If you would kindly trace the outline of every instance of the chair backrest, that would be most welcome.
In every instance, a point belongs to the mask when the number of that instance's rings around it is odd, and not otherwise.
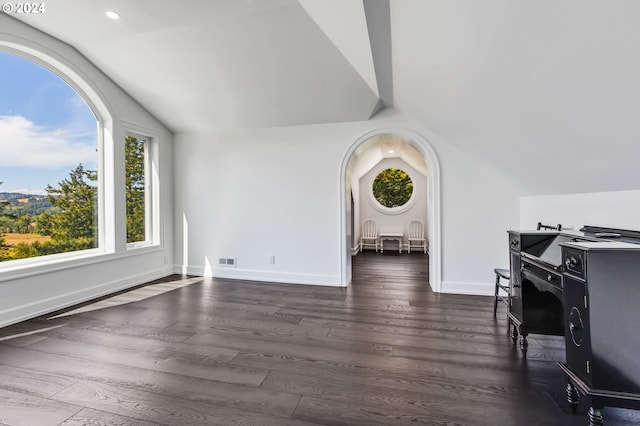
[[[372,219],[368,219],[363,222],[362,227],[362,236],[366,238],[377,238],[377,231],[378,227],[376,221]]]
[[[424,226],[423,221],[415,219],[417,220],[413,220],[409,221],[408,226],[408,234],[409,238],[416,238],[420,239],[424,238]]]
[[[537,226],[537,230],[555,230],[560,231],[562,230],[562,226],[561,224],[555,225],[557,226],[551,225],[547,225],[543,224],[540,222],[538,222]]]

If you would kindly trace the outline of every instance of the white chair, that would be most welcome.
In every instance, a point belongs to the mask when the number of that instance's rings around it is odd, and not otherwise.
[[[424,233],[424,223],[420,220],[411,220],[408,224],[408,253],[410,253],[412,248],[423,248],[425,255],[427,252],[427,244],[426,239]]]
[[[360,246],[360,251],[362,251],[364,247],[375,247],[376,253],[378,250],[378,226],[376,220],[368,219],[363,222],[361,231]]]

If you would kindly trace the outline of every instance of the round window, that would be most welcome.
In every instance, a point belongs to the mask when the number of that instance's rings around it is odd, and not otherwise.
[[[381,206],[388,208],[394,208],[403,206],[411,199],[413,192],[413,183],[411,178],[404,170],[396,168],[388,168],[378,173],[373,182],[372,191],[374,197]]]

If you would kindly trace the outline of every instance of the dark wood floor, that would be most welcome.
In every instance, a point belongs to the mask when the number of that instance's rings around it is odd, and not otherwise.
[[[296,285],[284,285],[176,276],[67,312],[35,319],[0,330],[0,425],[277,425],[574,425],[586,425],[584,402],[576,415],[570,414],[564,400],[565,380],[554,362],[564,359],[563,341],[556,337],[532,336],[527,361],[507,336],[504,311],[492,318],[492,298],[435,294],[429,288],[426,256],[417,254],[393,256],[365,252],[354,259],[354,284],[345,289]],[[604,409],[607,426],[640,424],[638,412]]]

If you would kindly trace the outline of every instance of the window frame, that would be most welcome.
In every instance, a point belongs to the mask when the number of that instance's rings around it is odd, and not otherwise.
[[[158,136],[148,129],[142,129],[138,126],[128,126],[125,130],[122,140],[123,146],[123,177],[126,182],[126,155],[124,155],[124,144],[127,137],[134,137],[139,140],[143,140],[145,144],[144,155],[144,181],[145,203],[145,238],[143,241],[127,242],[126,209],[126,187],[124,196],[125,196],[124,240],[126,244],[126,250],[135,250],[147,247],[160,246],[159,229],[159,190],[158,167]]]
[[[412,208],[416,201],[418,189],[417,185],[418,185],[415,175],[412,170],[407,170],[408,165],[398,164],[394,162],[384,165],[380,165],[372,170],[376,171],[370,176],[367,190],[372,206],[381,213],[394,215],[403,213]],[[378,201],[373,192],[373,185],[376,178],[381,172],[388,169],[398,169],[406,173],[412,181],[413,189],[411,196],[404,205],[391,208],[383,205]]]
[[[96,226],[98,235],[95,248],[37,256],[23,259],[19,259],[0,262],[0,281],[4,280],[4,275],[27,268],[45,267],[62,263],[71,262],[75,259],[84,259],[98,255],[102,255],[113,251],[112,239],[108,234],[106,200],[109,189],[105,167],[105,157],[111,149],[107,142],[108,124],[112,122],[111,117],[100,96],[96,93],[88,82],[63,64],[41,52],[21,45],[13,44],[0,40],[0,53],[12,55],[23,59],[43,68],[62,80],[74,90],[92,112],[96,119],[97,130],[96,135],[96,164],[97,170],[96,195],[96,211],[97,217]]]
[[[97,248],[15,260],[0,263],[0,287],[13,281],[65,271],[80,270],[91,265],[108,264],[121,259],[145,258],[152,254],[165,253],[164,264],[168,265],[169,261],[164,243],[165,234],[163,228],[165,213],[160,211],[160,203],[164,203],[164,195],[171,195],[170,188],[160,188],[161,172],[164,165],[160,163],[160,158],[169,154],[163,144],[172,141],[171,133],[158,121],[142,109],[128,108],[129,97],[122,91],[99,69],[75,52],[66,51],[69,46],[45,35],[41,39],[38,31],[9,18],[0,20],[9,24],[5,32],[0,31],[0,52],[15,55],[41,66],[60,78],[75,90],[92,111],[97,120],[98,132],[97,139],[98,147],[96,168],[98,173],[97,189],[98,239]],[[124,135],[125,130],[135,130],[152,138],[152,160],[151,180],[153,188],[151,239],[148,245],[130,251],[126,245],[126,229],[123,236],[124,198],[122,181],[124,162],[124,153],[120,151],[118,142]],[[123,120],[130,113],[132,117],[130,123]]]

